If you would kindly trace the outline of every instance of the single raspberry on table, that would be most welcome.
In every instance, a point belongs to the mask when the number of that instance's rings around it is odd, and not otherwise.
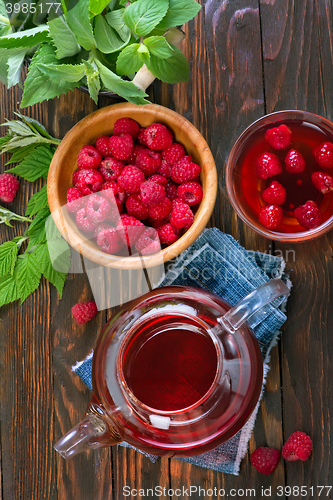
[[[75,187],[72,187],[67,190],[67,210],[72,213],[76,212],[80,209],[84,207],[86,203],[86,198],[85,196],[79,188]]]
[[[172,201],[177,198],[178,198],[177,189],[178,191],[178,184],[174,183],[173,181],[169,181],[165,189],[166,191],[166,196]]]
[[[277,205],[282,205],[285,203],[286,199],[286,191],[284,187],[277,181],[272,181],[272,182],[269,187],[264,190],[262,194],[262,197],[265,202],[270,205],[274,204]]]
[[[322,194],[326,194],[332,191],[333,191],[333,177],[330,175],[323,172],[313,172],[311,176],[311,180],[314,185]]]
[[[170,146],[173,142],[173,136],[170,130],[166,128],[163,124],[159,123],[153,123],[146,128],[143,135],[143,139],[146,145],[151,149],[157,151],[161,151],[165,149]]]
[[[257,176],[261,179],[266,179],[272,176],[277,175],[282,173],[282,165],[278,157],[274,153],[268,152],[264,152],[257,157],[255,161],[255,171]]]
[[[319,226],[321,222],[321,213],[316,202],[309,200],[305,204],[298,207],[294,210],[294,216],[301,226],[307,229],[312,229]]]
[[[172,167],[167,161],[162,159],[161,165],[158,170],[157,173],[163,176],[168,180],[171,179],[171,171]]]
[[[276,468],[280,459],[280,454],[279,450],[269,447],[260,446],[251,455],[250,459],[253,466],[257,471],[263,474],[268,475],[272,473]]]
[[[93,237],[97,240],[98,235],[101,231],[105,229],[110,229],[108,228],[112,227],[109,223],[102,221],[104,222],[100,222],[95,228],[93,232]]]
[[[305,433],[300,431],[295,431],[297,432],[292,433],[284,445],[282,451],[282,457],[287,461],[295,461],[300,460],[304,461],[308,459],[312,451],[312,441],[310,437]]]
[[[85,145],[80,151],[78,155],[77,161],[77,165],[78,169],[89,168],[94,169],[98,168],[101,162],[102,158],[102,154],[94,147],[90,145]]]
[[[113,180],[113,181],[117,180],[117,179],[121,173],[124,167],[124,163],[120,161],[108,156],[103,160],[102,161],[99,170],[105,181]]]
[[[133,140],[131,134],[123,134],[125,135],[118,136],[114,135],[110,137],[109,141],[109,145],[110,155],[117,160],[123,161],[128,159],[131,154],[133,150]]]
[[[85,233],[89,233],[95,230],[96,226],[96,224],[91,221],[88,217],[87,210],[86,212],[86,207],[82,207],[84,208],[79,209],[76,214],[76,224],[79,229],[83,232]]]
[[[146,205],[150,205],[162,202],[166,195],[165,192],[165,188],[161,184],[157,184],[153,182],[149,181],[144,181],[140,186],[140,194],[142,202]]]
[[[104,197],[96,193],[89,196],[86,206],[86,211],[88,219],[92,222],[96,224],[97,223],[102,222],[107,219],[110,214],[111,208],[108,200]]]
[[[168,182],[166,178],[163,176],[159,174],[154,174],[146,179],[146,180],[154,183],[162,185],[165,188]]]
[[[159,238],[158,233],[155,229],[151,227],[147,227],[138,239],[135,245],[136,250],[143,255],[148,255],[157,252],[161,250],[161,246]]]
[[[120,215],[120,219],[116,228],[123,243],[129,247],[132,247],[140,236],[145,228],[144,224],[140,221],[134,217],[126,214]]]
[[[287,154],[285,158],[285,161],[286,169],[289,173],[293,174],[297,174],[301,173],[305,170],[306,166],[306,164],[305,160],[303,156],[300,152],[295,149],[291,149]]]
[[[172,166],[173,164],[184,156],[186,155],[185,149],[184,148],[181,144],[177,143],[172,143],[171,145],[162,151],[162,159]]]
[[[269,145],[278,150],[283,149],[289,146],[291,142],[292,136],[292,131],[284,124],[279,125],[281,126],[271,128],[266,131],[265,135],[265,139]]]
[[[71,311],[74,318],[79,325],[84,324],[91,320],[94,316],[95,317],[98,312],[97,306],[95,302],[96,301],[88,301],[84,302],[78,303],[72,307]]]
[[[109,144],[110,136],[101,136],[97,138],[95,142],[95,148],[101,153],[103,157],[105,157],[109,156],[110,153],[109,148]]]
[[[138,144],[134,144],[133,150],[130,156],[126,159],[127,164],[132,164],[134,165],[138,154],[141,150],[146,149],[144,146]]]
[[[117,230],[113,227],[109,227],[102,230],[98,233],[97,238],[97,243],[101,250],[109,254],[118,254],[123,247],[123,243]]]
[[[201,185],[199,182],[191,181],[181,184],[177,189],[177,194],[179,199],[185,202],[190,206],[193,206],[197,204],[202,200],[203,196],[203,190]]]
[[[147,206],[143,203],[140,195],[136,194],[132,194],[127,198],[126,203],[126,209],[128,214],[140,220],[144,220],[148,218],[148,214],[149,215]]]
[[[330,142],[324,142],[315,147],[312,151],[312,153],[314,157],[316,162],[320,167],[324,169],[328,169],[333,168],[333,144]]]
[[[200,166],[192,162],[192,157],[188,155],[183,157],[179,160],[172,166],[171,173],[171,179],[175,182],[179,184],[189,181],[193,180],[200,174],[201,170]]]
[[[129,193],[140,193],[140,185],[145,181],[145,177],[143,172],[137,167],[133,165],[127,165],[123,170],[121,174],[118,178],[118,183],[123,189]]]
[[[114,130],[113,128],[114,135],[119,136],[123,134],[130,134],[131,136],[134,141],[137,137],[139,133],[140,129],[140,125],[134,120],[130,118],[126,117],[117,120],[114,124]]]
[[[152,174],[156,173],[161,165],[161,157],[160,153],[144,148],[138,152],[136,157],[135,164],[146,176],[154,175]]]
[[[170,222],[175,228],[180,229],[184,228],[187,229],[191,226],[194,220],[194,216],[192,211],[190,207],[187,203],[181,201],[175,200],[173,202],[173,209],[172,207]]]
[[[181,230],[176,228],[169,223],[164,223],[155,229],[157,229],[157,230],[162,244],[169,245],[173,243],[178,240],[181,234]]]
[[[101,187],[103,183],[103,178],[99,171],[98,173],[95,169],[86,168],[78,170],[73,173],[73,181],[74,187],[78,187],[84,195],[88,195],[93,192],[97,192]]]
[[[154,220],[161,220],[166,218],[171,213],[172,203],[170,199],[166,197],[159,203],[153,204],[148,206],[149,213],[149,217]]]
[[[4,173],[0,175],[0,201],[7,203],[12,202],[15,197],[19,187],[19,182],[13,174],[8,173]]]
[[[259,213],[259,219],[260,223],[264,225],[267,229],[274,229],[278,227],[282,220],[283,216],[283,211],[281,207],[277,205],[271,204],[273,205],[268,205],[264,207],[262,207]]]

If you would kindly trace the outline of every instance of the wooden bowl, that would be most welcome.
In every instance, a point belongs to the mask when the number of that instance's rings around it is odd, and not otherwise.
[[[211,152],[205,140],[197,129],[187,120],[177,113],[160,105],[150,104],[140,106],[129,103],[119,103],[101,109],[89,115],[76,124],[66,135],[58,147],[54,155],[50,166],[47,183],[47,191],[49,206],[55,223],[60,232],[70,245],[87,258],[94,262],[104,266],[121,269],[138,269],[155,266],[168,261],[177,256],[192,244],[204,229],[210,217],[214,207],[217,190],[217,176],[215,163]],[[66,208],[66,197],[67,189],[72,186],[72,174],[77,168],[76,162],[79,151],[84,145],[93,144],[99,136],[112,134],[115,121],[123,117],[130,117],[137,121],[144,128],[154,122],[159,122],[164,124],[172,130],[175,140],[185,147],[187,154],[191,155],[194,162],[202,166],[201,179],[203,190],[203,198],[197,210],[193,224],[177,241],[152,255],[131,257],[119,257],[102,252],[94,241],[89,239],[81,233]]]

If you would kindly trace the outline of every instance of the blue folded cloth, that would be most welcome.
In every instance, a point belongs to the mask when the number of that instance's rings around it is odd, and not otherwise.
[[[177,285],[187,285],[206,289],[222,297],[232,305],[236,305],[242,298],[256,288],[270,279],[279,277],[291,288],[291,283],[284,271],[285,263],[283,258],[260,252],[247,251],[243,248],[229,235],[223,233],[215,228],[204,230],[195,243],[180,255],[175,263],[167,272],[160,286]],[[200,466],[226,473],[238,475],[241,461],[246,453],[260,402],[259,402],[251,417],[241,430],[231,439],[214,450],[194,457],[178,459]],[[268,364],[270,351],[277,340],[279,330],[287,318],[282,310],[285,306],[285,302],[281,304],[281,300],[277,300],[265,308],[262,315],[251,325],[258,340],[264,358],[264,382],[269,368]],[[76,364],[72,369],[78,374],[88,387],[92,390],[91,376],[92,360],[92,352],[85,360]],[[148,455],[153,462],[159,457]],[[120,445],[132,447],[126,442]]]

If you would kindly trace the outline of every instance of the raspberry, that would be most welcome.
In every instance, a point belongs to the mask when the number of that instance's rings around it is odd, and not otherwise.
[[[171,173],[171,179],[179,184],[185,182],[192,180],[200,174],[201,170],[200,166],[192,162],[192,158],[188,155],[183,157],[179,160],[172,166]]]
[[[112,181],[117,180],[117,179],[121,173],[124,167],[124,164],[118,160],[113,159],[115,158],[110,157],[106,157],[101,163],[99,170],[105,181],[114,180]]]
[[[165,187],[166,195],[171,201],[172,201],[178,197],[177,191],[178,187],[178,185],[172,181],[170,181],[169,183],[168,181],[166,188]]]
[[[321,213],[317,205],[314,201],[310,200],[305,203],[305,204],[298,207],[294,210],[294,216],[301,226],[307,229],[311,229],[319,226],[321,222]]]
[[[127,160],[131,154],[133,150],[133,140],[131,134],[125,134],[121,136],[114,135],[110,137],[109,142],[109,149],[111,154],[115,159],[120,160]]]
[[[145,148],[138,152],[135,162],[135,165],[142,170],[142,171],[147,177],[157,172],[161,164],[161,156],[158,152],[154,151]]]
[[[278,149],[283,149],[289,146],[291,142],[292,134],[291,130],[284,124],[267,130],[265,134],[265,139],[268,143],[271,146],[275,149],[280,150]]]
[[[97,237],[97,243],[101,250],[109,254],[115,254],[119,253],[119,250],[123,247],[123,243],[120,238],[120,236],[116,229],[116,228],[109,227],[100,231]]]
[[[111,226],[106,222],[100,222],[95,228],[93,234],[94,237],[97,241],[98,234],[105,229],[109,229]]]
[[[143,172],[137,167],[133,165],[127,165],[123,170],[121,174],[118,178],[118,184],[125,190],[130,193],[140,193],[140,187],[141,183],[145,181],[145,177]]]
[[[138,145],[146,146],[146,144],[144,138],[144,134],[146,129],[144,128],[140,128],[139,135],[138,133],[137,142],[140,144]]]
[[[167,161],[170,165],[172,165],[186,154],[184,147],[181,144],[177,143],[173,143],[167,148],[162,152],[162,159]]]
[[[284,187],[277,181],[273,181],[268,188],[265,189],[262,194],[262,197],[265,202],[270,205],[274,204],[277,205],[282,205],[285,203],[286,199],[286,191]]]
[[[268,475],[272,473],[276,468],[278,464],[280,458],[280,454],[279,450],[273,448],[261,446],[254,451],[251,455],[251,462],[254,468],[259,472],[263,474]]]
[[[165,223],[156,228],[158,229],[157,230],[162,244],[169,245],[173,243],[179,239],[181,233],[180,229],[178,229],[174,227],[169,223]]]
[[[135,144],[133,148],[133,150],[131,154],[127,160],[126,160],[128,164],[132,164],[134,165],[138,154],[141,150],[146,149],[144,146],[137,144]]]
[[[169,198],[165,197],[162,202],[155,204],[151,205],[148,207],[149,213],[149,217],[154,220],[160,220],[164,219],[170,214],[172,206],[172,202]]]
[[[172,166],[166,161],[162,159],[161,165],[158,170],[157,173],[165,177],[167,180],[171,179],[171,172]]]
[[[142,202],[146,205],[150,205],[162,202],[165,197],[165,188],[160,184],[155,183],[150,181],[146,181],[141,184],[140,189],[140,193]]]
[[[155,174],[151,176],[146,180],[154,183],[162,185],[165,188],[168,182],[166,178],[164,176],[157,174]]]
[[[102,184],[101,188],[100,193],[108,199],[112,201],[114,200],[113,196],[111,194],[111,190],[114,195],[117,203],[118,204],[125,202],[126,198],[126,193],[124,189],[115,181],[107,181]]]
[[[134,141],[137,137],[139,133],[140,129],[140,125],[134,120],[130,118],[126,117],[125,118],[121,118],[117,120],[114,124],[114,130],[113,128],[114,135],[119,136],[123,134],[130,134],[131,136]]]
[[[293,174],[297,174],[301,173],[305,170],[306,166],[306,163],[304,158],[302,154],[298,151],[294,149],[291,149],[286,156],[285,159],[286,170],[290,173]]]
[[[140,220],[144,220],[149,217],[148,216],[148,210],[147,206],[143,204],[142,200],[140,195],[136,194],[133,194],[128,197],[126,201],[126,205],[127,213],[132,216]]]
[[[95,169],[99,166],[102,159],[102,155],[97,149],[90,145],[85,145],[80,151],[78,155],[77,161],[77,165],[78,169],[88,168]]]
[[[109,141],[110,137],[108,136],[101,136],[97,138],[95,142],[95,147],[99,153],[101,153],[102,156],[105,157],[109,156],[110,153],[109,148]]]
[[[120,215],[120,219],[116,228],[122,241],[129,247],[132,247],[136,242],[145,228],[144,224],[137,219],[133,217],[126,214]]]
[[[311,176],[311,180],[314,185],[322,194],[326,194],[332,191],[333,191],[333,177],[330,175],[323,172],[313,172]]]
[[[178,200],[176,204],[174,200],[172,209],[170,222],[174,227],[179,229],[183,228],[188,229],[192,224],[194,220],[194,216],[191,209],[187,203]]]
[[[85,206],[86,201],[85,197],[79,188],[74,187],[67,189],[67,210],[72,213],[73,212],[77,212],[77,211]]]
[[[330,142],[324,142],[315,147],[312,151],[313,157],[314,155],[315,160],[320,167],[324,169],[328,169],[333,168],[333,144]]]
[[[88,301],[84,302],[78,303],[72,307],[71,311],[74,318],[79,325],[84,324],[91,320],[94,316],[95,317],[98,312],[97,306],[95,302],[93,301]]]
[[[92,222],[96,224],[97,223],[102,222],[107,219],[110,214],[111,208],[109,203],[106,198],[97,194],[93,194],[89,196],[86,206],[86,211],[88,219]]]
[[[151,254],[157,252],[161,250],[161,246],[159,238],[158,233],[153,227],[146,228],[137,241],[135,245],[136,250],[143,255]]]
[[[266,179],[272,176],[277,175],[282,173],[282,166],[278,157],[273,153],[268,152],[264,152],[257,157],[255,161],[255,171],[257,176],[261,179]]]
[[[73,180],[74,186],[80,189],[84,195],[88,195],[92,192],[97,192],[103,184],[103,177],[97,170],[85,168],[77,171],[73,173]]]
[[[267,229],[274,229],[278,227],[282,220],[283,216],[283,211],[281,207],[273,204],[261,208],[260,212],[259,213],[259,219],[260,223],[264,225]]]
[[[143,134],[143,139],[146,145],[151,149],[155,151],[160,151],[165,149],[171,145],[173,141],[173,137],[171,132],[164,125],[160,123],[153,123],[146,128]]]
[[[287,461],[295,461],[300,460],[304,461],[308,459],[312,451],[312,441],[310,437],[305,433],[300,431],[295,431],[297,432],[292,433],[283,447],[282,452],[282,457]]]
[[[15,176],[9,173],[4,173],[0,175],[0,200],[7,203],[12,202],[15,197],[18,190],[19,185],[19,181],[17,180]]]
[[[84,207],[77,211],[76,216],[76,224],[77,226],[82,232],[87,233],[91,232],[95,230],[96,226],[93,222],[89,220],[88,215],[87,217],[86,207]]]
[[[189,206],[193,206],[201,202],[203,195],[202,185],[198,182],[191,181],[193,182],[188,182],[180,185],[177,190],[177,194],[179,199],[187,203]]]

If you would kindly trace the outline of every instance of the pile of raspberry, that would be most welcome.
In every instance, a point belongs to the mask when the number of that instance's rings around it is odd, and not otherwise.
[[[283,215],[283,209],[280,207],[286,202],[286,190],[276,179],[262,192],[262,198],[267,205],[261,208],[259,215],[259,221],[268,229],[276,229],[282,221]],[[325,195],[333,190],[333,176],[326,172],[333,168],[333,144],[330,142],[324,142],[319,144],[312,150],[312,154],[315,161],[320,170],[312,173],[311,178],[313,184],[319,192]],[[293,214],[297,221],[306,230],[312,229],[319,226],[322,221],[322,215],[316,202],[312,200],[308,200],[305,204],[298,207],[294,210]],[[255,165],[255,171],[257,176],[261,179],[267,179],[282,173],[283,167],[278,157],[273,152],[264,152],[256,158]],[[279,126],[268,129],[265,134],[265,140],[271,147],[277,150],[282,150],[287,148],[291,145],[292,137],[292,132],[284,123]],[[296,149],[292,148],[287,153],[284,160],[286,170],[290,175],[301,174],[306,168],[306,161],[302,154]]]
[[[193,224],[194,216],[192,208],[199,204],[203,196],[203,192],[200,180],[201,167],[194,163],[181,144],[175,142],[171,131],[161,123],[154,123],[143,129],[134,119],[127,117],[115,121],[113,136],[100,136],[93,145],[86,145],[80,150],[77,160],[77,170],[73,173],[72,186],[67,192],[67,208],[75,217],[77,227],[89,237],[93,237],[102,251],[116,255],[132,255],[137,252],[144,255],[154,253],[160,250],[162,245],[171,245]]]

